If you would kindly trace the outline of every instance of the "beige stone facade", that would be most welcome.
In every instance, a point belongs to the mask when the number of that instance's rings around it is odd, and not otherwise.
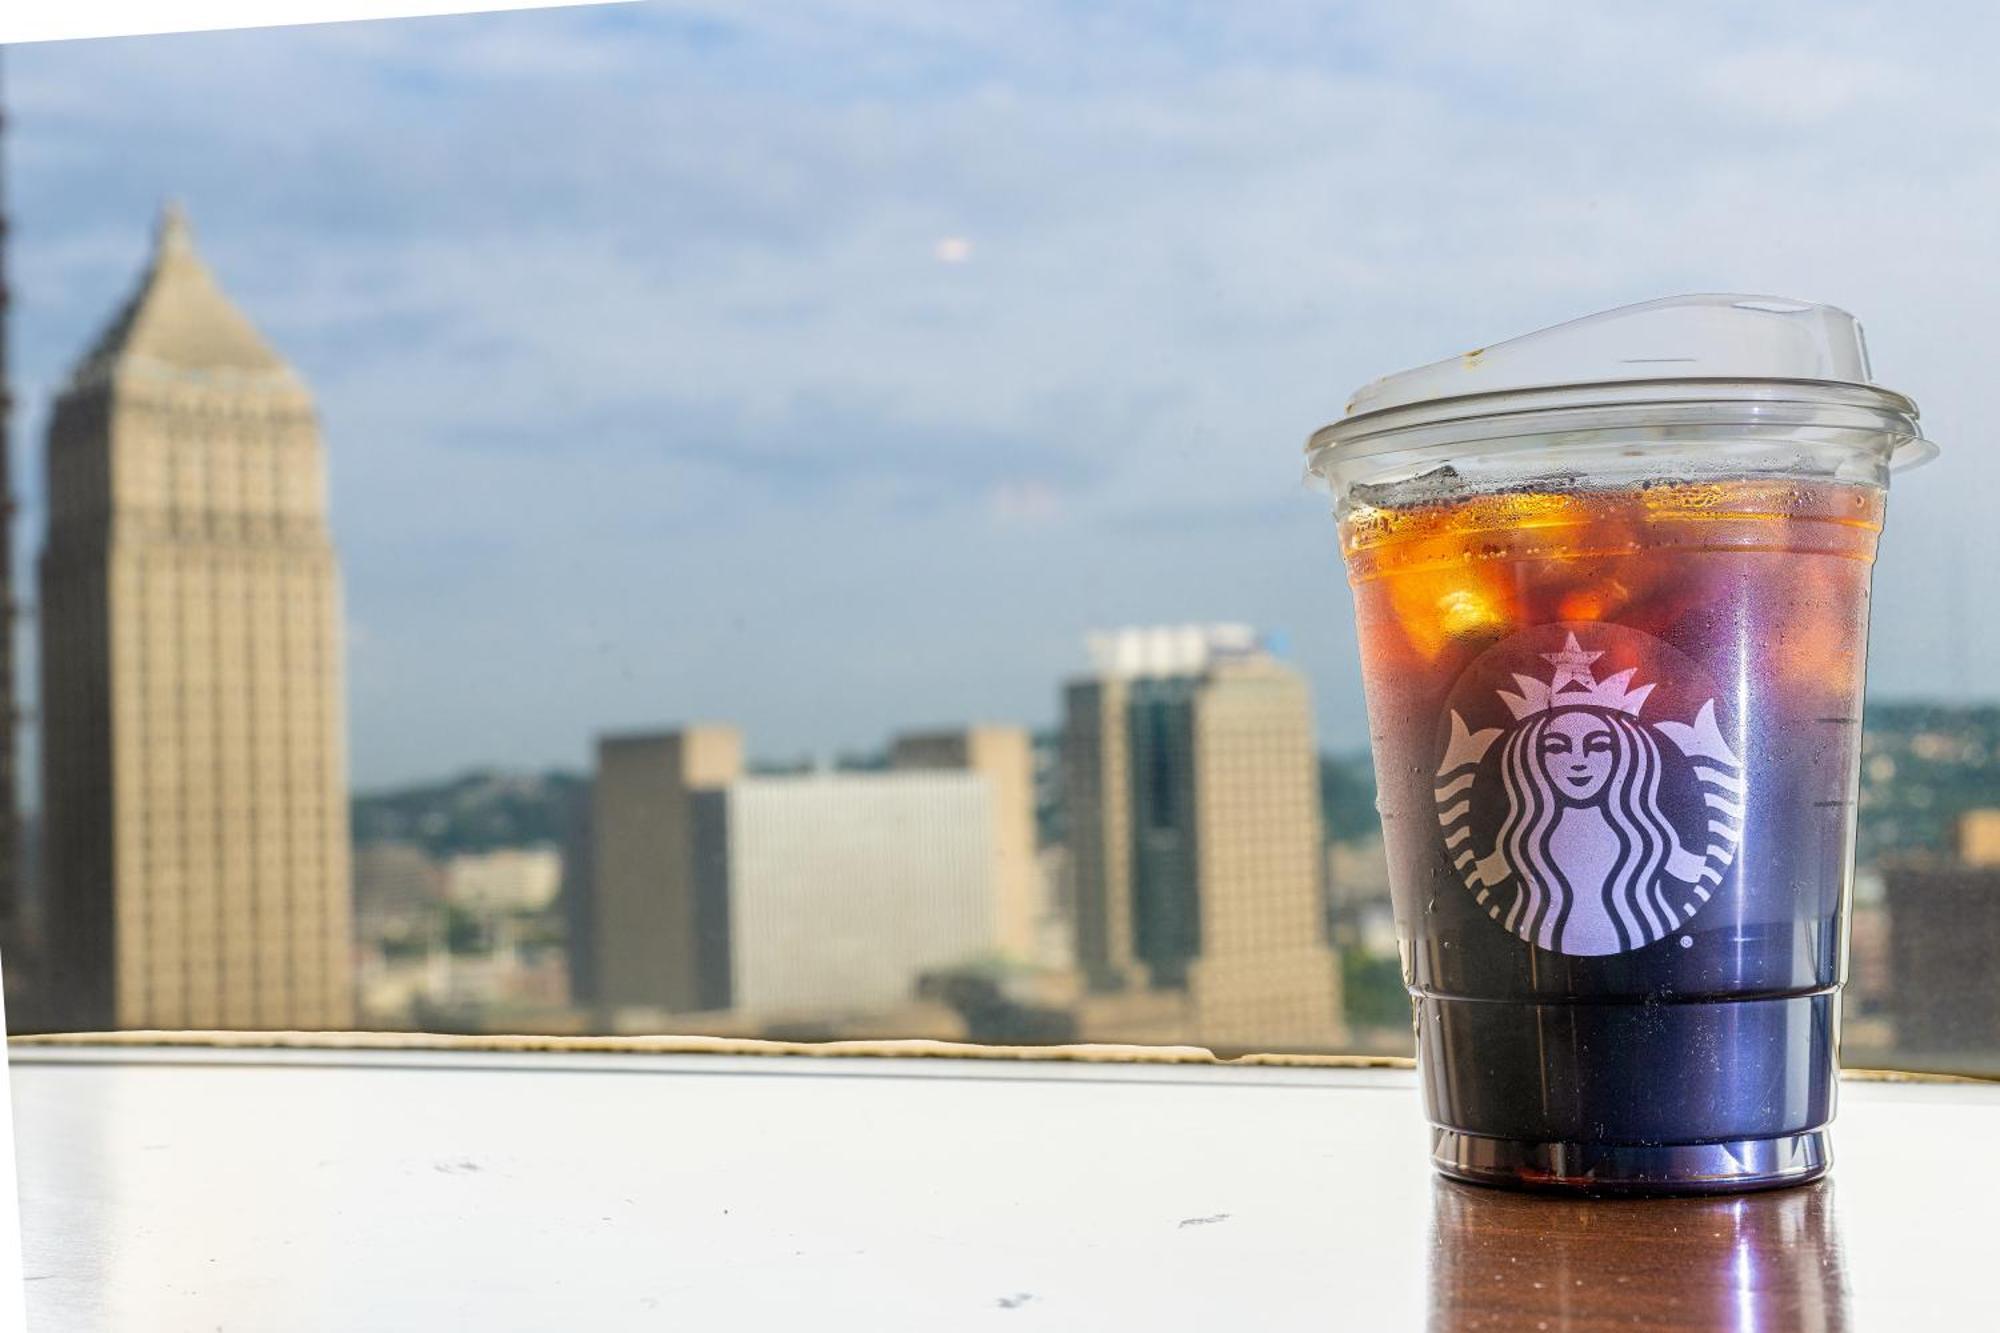
[[[1072,684],[1067,693],[1064,754],[1069,831],[1075,853],[1079,957],[1098,996],[1079,1012],[1085,1039],[1192,1042],[1222,1049],[1326,1049],[1345,1041],[1338,959],[1327,942],[1317,768],[1308,689],[1299,674],[1261,652],[1240,649],[1231,635],[1227,651],[1152,673],[1141,667]],[[1141,990],[1177,994],[1179,1004],[1126,998]]]
[[[1021,728],[990,725],[898,737],[892,746],[891,761],[894,768],[958,770],[975,773],[987,782],[992,825],[991,844],[994,861],[995,944],[1005,957],[1023,963],[1037,960],[1041,953],[1041,929],[1053,907],[1038,856],[1035,819],[1033,752],[1029,734]]]
[[[43,768],[53,997],[63,1025],[81,1027],[343,1028],[351,1023],[353,971],[339,577],[326,520],[325,465],[309,391],[218,288],[178,214],[169,212],[137,292],[74,372],[55,404],[48,439],[49,530],[41,562]]]
[[[1336,1043],[1343,1037],[1338,964],[1326,941],[1317,760],[1307,685],[1299,674],[1268,658],[1220,663],[1212,667],[1193,701],[1195,804],[1197,862],[1201,896],[1201,952],[1189,976],[1202,1043],[1223,1047],[1313,1047]]]
[[[1958,859],[1967,866],[1984,867],[2000,866],[2000,809],[1980,808],[1964,812],[1956,823],[1956,840]]]

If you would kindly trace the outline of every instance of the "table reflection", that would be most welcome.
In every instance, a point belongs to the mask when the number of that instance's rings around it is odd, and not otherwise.
[[[1622,1326],[1734,1330],[1738,1333],[1779,1328],[1843,1329],[1849,1326],[1845,1273],[1829,1182],[1767,1193],[1700,1199],[1582,1201],[1492,1190],[1434,1180],[1429,1268],[1430,1329],[1435,1333],[1466,1329]]]

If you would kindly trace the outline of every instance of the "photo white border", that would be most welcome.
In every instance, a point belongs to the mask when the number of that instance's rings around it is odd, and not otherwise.
[[[20,0],[0,5],[0,45],[97,37],[326,23],[330,22],[633,2],[629,0],[486,0],[482,3],[453,3],[449,0]]]

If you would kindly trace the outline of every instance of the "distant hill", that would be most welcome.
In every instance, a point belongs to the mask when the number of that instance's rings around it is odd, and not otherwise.
[[[1860,860],[1864,866],[1883,856],[1916,851],[1942,852],[1950,848],[1952,821],[1967,808],[2000,806],[2000,706],[1884,701],[1868,705],[1860,811]],[[416,843],[435,856],[563,841],[571,810],[587,795],[590,783],[586,775],[557,771],[534,774],[476,771],[442,782],[355,795],[352,806],[356,844],[391,841]],[[1321,809],[1329,842],[1370,837],[1379,829],[1372,762],[1365,751],[1320,756]],[[1037,819],[1044,842],[1063,836],[1058,737],[1051,733],[1035,736]],[[878,756],[841,756],[838,768],[879,767]],[[755,764],[757,771],[791,771],[808,764]]]
[[[589,781],[584,775],[555,771],[533,774],[476,771],[437,783],[359,794],[352,798],[353,841],[358,845],[385,842],[415,843],[436,857],[508,847],[562,843],[578,803],[588,793]]]
[[[1866,868],[1884,858],[1913,853],[1948,854],[1954,844],[1953,829],[1958,815],[1974,808],[2000,808],[2000,705],[1887,700],[1869,702],[1865,711],[1858,833],[1858,862]],[[1322,807],[1329,842],[1368,836],[1377,826],[1373,769],[1366,752],[1321,756]]]

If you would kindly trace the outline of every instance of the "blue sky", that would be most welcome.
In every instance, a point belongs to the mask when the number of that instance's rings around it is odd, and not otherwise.
[[[365,786],[486,765],[584,764],[595,732],[701,718],[736,719],[766,756],[873,745],[894,729],[976,718],[1047,724],[1093,626],[1228,618],[1282,631],[1315,684],[1323,738],[1338,747],[1365,741],[1348,598],[1325,505],[1299,485],[1299,443],[1365,379],[1586,312],[1681,290],[1764,291],[1843,304],[1865,318],[1880,379],[1917,397],[1946,458],[1898,482],[1877,579],[1874,692],[1966,696],[2000,657],[1985,590],[2000,553],[1990,505],[2000,466],[1987,436],[2000,406],[1980,321],[2000,304],[1993,216],[2000,200],[1999,109],[1987,95],[2000,17],[1975,5],[1898,15],[1841,5],[920,6],[857,0],[813,5],[664,4],[21,47],[9,53],[10,155],[23,552],[39,545],[41,416],[56,383],[135,278],[161,198],[181,196],[224,283],[315,386],[324,417],[348,599],[353,774]]]

